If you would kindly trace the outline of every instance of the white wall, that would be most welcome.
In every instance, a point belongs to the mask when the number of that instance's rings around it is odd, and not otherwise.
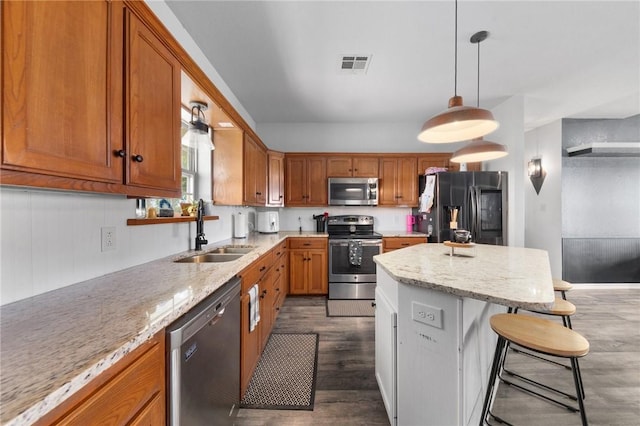
[[[135,217],[135,200],[123,197],[97,194],[71,193],[0,187],[0,304],[5,304],[177,253],[194,247],[195,223],[180,223],[138,226],[126,226],[126,219]],[[220,220],[204,222],[204,231],[210,243],[232,238],[232,214],[241,210],[247,212],[253,209],[214,206],[211,213],[220,216]],[[101,252],[101,227],[116,227],[116,250]]]
[[[524,179],[526,172],[524,158],[524,98],[519,95],[508,99],[491,110],[501,126],[496,131],[488,135],[483,139],[506,145],[509,155],[500,159],[486,162],[483,166],[484,171],[507,171],[509,175],[508,190],[509,209],[508,214],[508,246],[524,247],[525,241],[525,201],[523,191]]]
[[[347,215],[351,214],[366,215],[370,215],[374,217],[374,230],[377,232],[404,232],[406,228],[406,215],[412,214],[412,208],[374,207],[349,207],[327,206],[325,207],[298,207],[282,208],[278,209],[279,213],[280,229],[284,231],[298,231],[301,226],[303,231],[316,231],[316,223],[312,215],[317,215],[327,212],[332,216],[337,215]]]
[[[524,162],[528,162],[531,158],[541,158],[543,168],[546,174],[540,193],[536,194],[535,190],[528,177],[525,177],[524,187],[525,205],[525,247],[541,249],[546,250],[549,254],[552,276],[557,277],[562,277],[562,139],[562,122],[560,120],[525,133]]]

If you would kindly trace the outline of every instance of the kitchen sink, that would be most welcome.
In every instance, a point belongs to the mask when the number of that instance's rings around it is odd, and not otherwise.
[[[192,256],[177,260],[174,262],[181,263],[218,263],[227,262],[239,259],[240,257],[244,256],[244,253],[219,253],[211,252],[213,253],[208,253],[197,255]]]
[[[224,247],[219,247],[205,253],[195,255],[177,260],[174,262],[181,263],[221,263],[236,260],[255,249],[253,246],[222,246]]]

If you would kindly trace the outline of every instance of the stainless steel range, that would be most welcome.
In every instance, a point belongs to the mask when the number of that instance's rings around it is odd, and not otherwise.
[[[330,216],[327,221],[327,231],[329,235],[329,299],[375,299],[376,273],[376,267],[372,257],[381,253],[382,235],[373,231],[374,221],[373,216],[359,215],[342,215],[340,216]]]

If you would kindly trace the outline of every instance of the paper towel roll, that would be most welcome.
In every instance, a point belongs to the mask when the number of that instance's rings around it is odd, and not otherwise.
[[[234,216],[233,233],[233,238],[246,238],[247,234],[247,215],[241,213],[239,213]]]

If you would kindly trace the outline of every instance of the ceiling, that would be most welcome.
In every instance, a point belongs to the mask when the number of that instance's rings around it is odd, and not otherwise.
[[[320,123],[421,122],[446,108],[448,100],[454,93],[455,1],[201,1],[166,0],[167,4],[256,123]],[[525,128],[531,129],[561,118],[623,118],[640,113],[640,1],[496,1],[460,0],[458,4],[458,55],[457,94],[463,96],[465,105],[477,105],[477,46],[468,40],[478,30],[488,30],[489,36],[480,46],[480,106],[491,109],[513,95],[523,95],[525,108]],[[365,75],[340,71],[341,56],[354,55],[372,55]]]

